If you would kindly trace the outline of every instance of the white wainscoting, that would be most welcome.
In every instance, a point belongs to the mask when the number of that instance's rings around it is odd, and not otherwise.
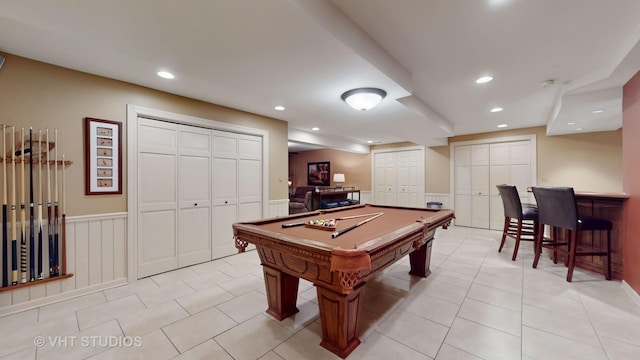
[[[127,283],[127,254],[126,250],[127,218],[127,213],[114,213],[107,214],[66,217],[66,246],[67,272],[74,275],[69,278],[21,288],[0,293],[0,316],[36,307],[82,295]]]
[[[285,216],[289,214],[289,199],[281,199],[279,200],[270,200],[268,204],[268,210],[269,212],[266,217],[270,218],[280,216]]]
[[[360,203],[363,204],[367,204],[367,203],[371,204],[373,200],[372,192],[370,191],[360,191]]]
[[[440,193],[425,193],[425,207],[427,202],[439,202],[443,203],[442,208],[447,209],[453,209],[453,204],[450,200],[450,194]]]

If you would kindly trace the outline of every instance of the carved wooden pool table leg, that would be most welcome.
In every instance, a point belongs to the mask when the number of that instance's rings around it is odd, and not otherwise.
[[[350,294],[340,294],[316,285],[322,329],[322,335],[323,339],[320,345],[326,348],[342,358],[346,357],[361,343],[356,333],[358,320],[360,295],[363,283],[359,287],[355,288]]]
[[[430,260],[433,240],[434,238],[432,233],[423,244],[414,244],[414,246],[420,246],[409,254],[410,260],[410,274],[423,277],[427,277],[430,273]]]
[[[266,312],[278,320],[282,320],[300,311],[296,306],[299,278],[288,274],[276,269],[271,268],[263,265],[264,280],[267,294],[268,306]]]

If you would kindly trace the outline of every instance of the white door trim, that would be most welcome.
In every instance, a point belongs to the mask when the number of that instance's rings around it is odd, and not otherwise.
[[[176,113],[133,105],[127,104],[127,207],[127,218],[128,257],[127,261],[128,271],[127,277],[129,282],[137,280],[137,251],[138,247],[137,238],[137,201],[138,197],[137,188],[138,179],[137,174],[137,156],[130,156],[138,153],[137,137],[138,117],[142,117],[157,120],[237,133],[254,135],[262,137],[262,170],[264,179],[269,179],[269,136],[268,131],[254,128]],[[269,182],[264,180],[262,192],[262,208],[263,216],[269,213],[268,195],[269,191]]]
[[[531,148],[530,155],[530,164],[531,170],[530,174],[531,178],[531,183],[533,186],[537,185],[537,143],[536,141],[537,137],[535,133],[530,135],[525,135],[491,138],[454,142],[450,143],[450,194],[449,192],[450,199],[454,199],[455,189],[455,159],[454,155],[456,146],[487,144],[506,142],[523,141],[529,140]],[[452,207],[455,212],[455,201],[452,201]]]
[[[417,146],[412,146],[392,148],[376,149],[371,151],[371,156],[370,154],[371,162],[370,164],[371,168],[371,200],[375,202],[375,189],[373,188],[375,185],[375,154],[381,153],[398,152],[406,151],[419,150],[421,155],[421,161],[419,162],[421,165],[420,173],[421,175],[421,182],[422,198],[426,192],[425,185],[425,146]]]

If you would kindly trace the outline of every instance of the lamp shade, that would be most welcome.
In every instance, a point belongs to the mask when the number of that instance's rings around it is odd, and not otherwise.
[[[345,175],[341,173],[334,173],[333,180],[333,181],[337,183],[341,183],[345,182]]]
[[[378,105],[386,95],[386,92],[383,90],[375,88],[357,88],[343,93],[341,97],[348,105],[357,110],[363,111],[368,110]]]

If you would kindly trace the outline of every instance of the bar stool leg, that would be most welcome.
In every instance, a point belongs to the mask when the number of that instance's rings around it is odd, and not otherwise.
[[[542,244],[544,233],[544,224],[538,224],[537,227],[538,227],[537,234],[535,237],[534,244],[534,257],[533,268],[537,268],[538,263],[540,256],[542,248]]]
[[[607,230],[606,251],[607,251],[606,258],[606,270],[605,277],[606,275],[606,280],[611,280],[611,253],[610,234],[611,230]]]
[[[509,217],[505,217],[504,225],[503,229],[503,233],[500,245],[498,251],[501,252],[505,243],[505,242],[510,225],[510,219]]]
[[[516,234],[514,249],[512,259],[512,261],[515,261],[517,256],[517,254],[519,247],[522,230],[522,220],[518,220],[518,222]]]
[[[575,263],[576,241],[577,236],[576,235],[577,231],[574,231],[568,230],[570,239],[568,242],[569,246],[568,263],[567,282],[571,282]]]

